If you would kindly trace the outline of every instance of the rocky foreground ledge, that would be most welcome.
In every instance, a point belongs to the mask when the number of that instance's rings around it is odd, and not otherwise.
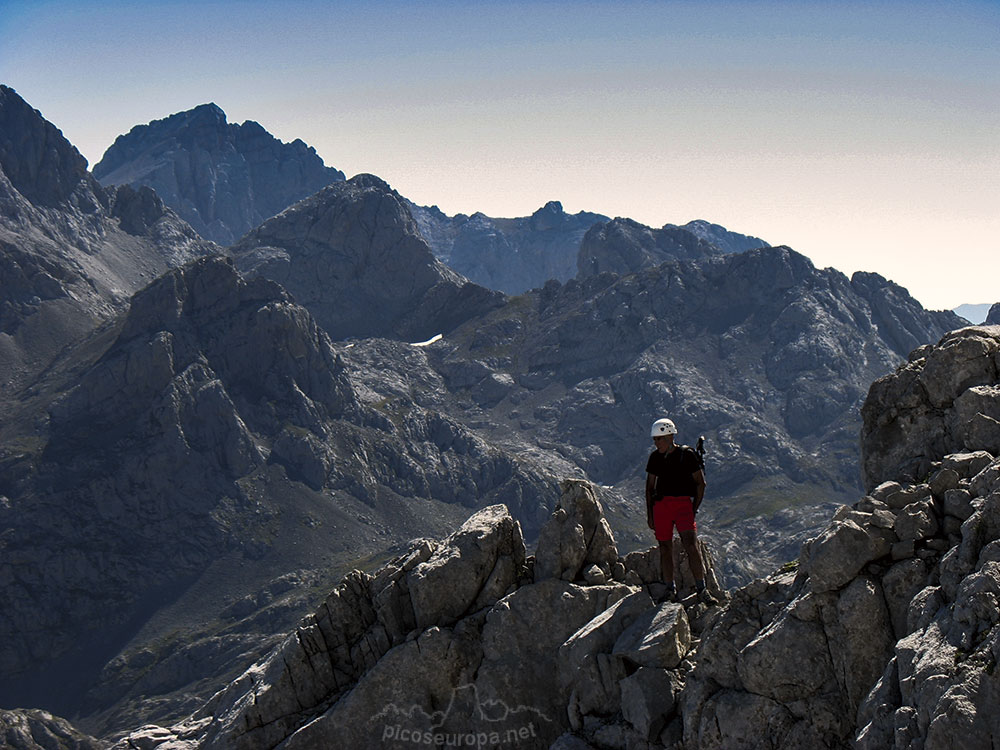
[[[841,507],[821,534],[803,546],[799,560],[708,607],[689,596],[681,604],[657,604],[655,550],[620,557],[591,484],[566,482],[561,502],[542,532],[536,556],[527,557],[519,527],[502,505],[483,509],[444,542],[423,540],[372,576],[355,570],[271,657],[251,669],[187,720],[169,728],[146,726],[119,740],[114,749],[436,747],[590,749],[843,748],[921,750],[995,747],[1000,737],[1000,608],[1000,458],[973,445],[1000,416],[1000,327],[956,331],[872,387],[865,414],[877,416],[880,435],[919,440],[906,432],[916,413],[930,421],[925,379],[942,384],[933,406],[954,450],[941,456],[924,440],[917,461],[901,461],[891,440],[880,443],[905,476],[881,482],[854,505]],[[870,405],[890,392],[910,394],[906,401],[875,412]]]
[[[536,556],[527,557],[520,526],[502,504],[482,509],[444,542],[422,540],[373,575],[354,570],[266,662],[251,669],[188,720],[170,728],[147,726],[119,741],[115,748],[233,748],[408,747],[474,736],[478,746],[548,747],[566,732],[598,730],[610,721],[621,736],[658,736],[670,717],[679,740],[680,725],[674,706],[657,703],[678,693],[692,664],[687,658],[702,628],[719,609],[695,601],[690,580],[680,581],[688,603],[655,605],[652,597],[661,594],[655,550],[620,556],[592,484],[568,480],[558,507],[541,533]],[[713,574],[708,581],[715,594],[724,597]]]

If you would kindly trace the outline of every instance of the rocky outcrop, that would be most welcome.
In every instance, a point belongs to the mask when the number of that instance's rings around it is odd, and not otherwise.
[[[682,227],[667,225],[659,229],[652,229],[630,219],[617,218],[612,221],[596,225],[589,230],[582,240],[577,262],[577,277],[581,279],[607,272],[622,274],[635,273],[671,260],[684,260],[704,258],[723,253],[720,248],[703,238],[703,233],[699,234]]]
[[[510,294],[520,294],[530,289],[539,287],[552,278],[563,283],[576,275],[580,244],[587,231],[597,223],[608,221],[608,217],[588,212],[567,214],[559,201],[550,201],[530,216],[509,219],[489,217],[481,213],[448,217],[435,207],[420,207],[411,203],[410,208],[422,235],[431,247],[436,257],[459,273],[480,285]]]
[[[94,175],[106,186],[127,185],[136,190],[143,186],[151,188],[202,236],[222,245],[229,245],[271,216],[328,185],[346,179],[341,171],[325,166],[315,150],[298,139],[290,143],[281,143],[256,122],[228,123],[224,112],[214,104],[205,105],[136,127],[117,139],[94,168]]]
[[[95,185],[87,170],[87,161],[63,136],[57,128],[46,120],[9,87],[0,84],[0,167],[14,189],[32,204],[43,206],[56,206],[78,195],[85,200],[88,192],[93,196]],[[84,191],[79,190],[84,182]]]
[[[1000,731],[991,705],[1000,687],[994,668],[1000,631],[995,592],[1000,590],[1000,566],[995,562],[1000,544],[1000,461],[984,450],[946,455],[918,442],[928,472],[921,483],[904,476],[881,482],[853,506],[843,506],[820,536],[804,545],[797,566],[736,591],[727,610],[704,636],[684,696],[684,740],[687,748],[723,748],[732,746],[902,748],[991,747]],[[915,357],[938,369],[938,393],[962,392],[968,380],[966,344],[983,339],[984,329],[959,330]],[[914,369],[912,361],[874,386],[864,409],[866,433],[912,404]],[[921,423],[944,430],[962,406],[941,403],[934,418]],[[865,466],[876,466],[866,446]],[[907,466],[888,456],[891,467]],[[886,400],[887,392],[901,397],[899,401]],[[882,459],[887,457],[881,445],[874,445]],[[885,479],[889,470],[872,475]]]
[[[377,336],[421,342],[501,305],[504,296],[473,284],[436,261],[427,243],[422,239],[404,200],[383,181],[371,175],[359,175],[346,182],[332,185],[261,225],[230,250],[240,270],[279,281],[307,308],[334,339]]]
[[[570,484],[548,523],[542,528],[539,538],[539,549],[536,555],[533,574],[535,582],[548,578],[575,581],[582,574],[594,583],[601,583],[623,577],[623,571],[614,569],[619,558],[613,535],[595,495],[584,484]]]
[[[596,546],[593,539],[543,534],[534,560],[527,558],[519,527],[502,505],[480,510],[444,542],[421,541],[372,575],[354,570],[267,660],[254,667],[187,720],[168,729],[148,726],[123,739],[116,747],[142,746],[255,748],[262,747],[404,747],[413,739],[476,736],[484,747],[516,740],[518,746],[545,748],[568,730],[618,733],[635,739],[657,737],[669,718],[676,720],[674,704],[664,705],[663,698],[678,693],[683,680],[678,676],[707,607],[694,602],[656,606],[624,558],[613,558],[613,536]],[[584,575],[532,578],[530,565],[555,557],[595,558],[614,566],[619,577],[634,576],[633,586],[617,580],[587,581]],[[565,529],[567,513],[597,529],[604,524],[602,509],[590,484],[569,481],[550,525]]]
[[[169,268],[218,249],[198,237],[189,226],[159,204],[155,196],[118,193],[104,190],[86,169],[86,161],[60,132],[7,86],[0,86],[0,286],[5,290],[0,305],[0,397],[12,393],[48,366],[65,345],[77,341],[124,307],[130,295]]]
[[[924,346],[913,351],[907,363],[895,374],[885,376],[872,384],[862,413],[865,420],[861,440],[864,457],[862,470],[865,487],[871,488],[889,479],[923,480],[929,472],[931,464],[944,454],[983,449],[1000,456],[1000,332],[1000,327],[970,327],[950,332],[935,346]]]
[[[985,322],[986,325],[1000,325],[1000,303],[994,303],[989,310]]]
[[[68,721],[39,710],[0,710],[0,745],[9,750],[103,750],[108,744],[79,732]]]

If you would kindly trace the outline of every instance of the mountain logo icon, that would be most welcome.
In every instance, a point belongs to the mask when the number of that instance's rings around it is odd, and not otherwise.
[[[475,684],[467,684],[454,688],[449,704],[444,710],[429,713],[418,704],[405,709],[392,703],[373,718],[381,725],[381,748],[473,748],[477,750],[531,750],[548,746],[553,723],[543,712],[528,706],[520,705],[512,706],[499,699],[481,699]]]

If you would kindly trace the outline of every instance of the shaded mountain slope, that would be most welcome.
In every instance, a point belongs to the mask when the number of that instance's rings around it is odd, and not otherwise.
[[[242,272],[265,276],[282,284],[310,311],[333,338],[378,336],[420,341],[451,330],[456,326],[502,304],[504,296],[468,281],[436,260],[417,228],[404,199],[378,177],[362,175],[328,187],[264,223],[231,248],[231,253]]]
[[[716,246],[725,253],[736,253],[758,248],[771,246],[768,242],[756,237],[744,235],[731,231],[720,225],[703,220],[694,220],[680,227],[694,234],[698,237]]]
[[[6,605],[0,616],[0,663],[9,679],[0,689],[0,705],[36,705],[71,715],[82,712],[103,732],[126,716],[169,713],[260,653],[274,624],[294,621],[318,581],[358,559],[434,529],[449,529],[472,508],[501,500],[522,515],[529,534],[554,501],[555,482],[542,471],[497,449],[439,412],[408,402],[397,407],[358,393],[347,376],[343,357],[313,320],[274,281],[241,278],[229,260],[213,256],[163,276],[134,297],[127,316],[65,356],[4,426],[0,518],[8,574],[0,583]],[[280,583],[290,576],[307,584],[305,592]],[[295,601],[271,603],[290,588]]]
[[[0,305],[0,392],[11,392],[45,367],[66,344],[75,341],[125,306],[130,295],[168,268],[218,249],[202,240],[149,190],[106,190],[87,172],[85,160],[60,132],[7,86],[0,86],[0,285],[4,292]]]
[[[104,185],[148,186],[204,237],[222,245],[229,245],[265,220],[329,184],[346,179],[343,173],[325,165],[314,149],[297,139],[290,143],[281,143],[256,122],[228,123],[224,112],[214,104],[205,105],[136,127],[119,137],[94,168],[94,175]]]

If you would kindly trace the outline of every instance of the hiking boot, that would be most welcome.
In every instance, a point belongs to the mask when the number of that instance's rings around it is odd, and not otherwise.
[[[656,605],[671,602],[671,603],[679,601],[676,588],[669,588],[661,584],[658,588],[659,589],[659,593],[652,597]]]
[[[715,606],[720,604],[720,600],[716,597],[706,588],[697,593],[697,600],[709,606]]]

